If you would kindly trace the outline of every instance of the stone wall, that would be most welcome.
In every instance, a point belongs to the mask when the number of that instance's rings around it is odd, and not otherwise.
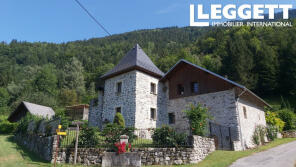
[[[282,132],[282,137],[285,138],[296,138],[296,130],[289,130],[291,131],[286,131]]]
[[[52,154],[54,137],[53,136],[47,137],[41,137],[37,135],[29,134],[24,135],[20,134],[16,134],[14,137],[15,140],[18,144],[23,146],[29,150],[33,152],[45,160],[50,161],[52,160]]]
[[[192,147],[188,148],[135,148],[131,151],[138,154],[141,156],[141,161],[142,165],[163,165],[182,164],[197,163],[202,160],[210,153],[214,151],[215,149],[214,139],[197,136],[192,137]],[[77,163],[88,165],[96,165],[102,163],[102,159],[104,155],[107,150],[105,149],[94,149],[90,148],[86,149],[79,148],[77,156]],[[57,161],[59,163],[73,163],[74,157],[74,149],[68,149],[64,148],[59,150]]]

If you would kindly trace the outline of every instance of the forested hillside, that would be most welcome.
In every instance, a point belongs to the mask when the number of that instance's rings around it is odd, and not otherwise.
[[[218,73],[246,86],[262,96],[278,95],[289,96],[295,96],[296,92],[296,26],[289,28],[253,28],[249,27],[231,28],[179,28],[175,27],[150,30],[143,30],[126,33],[103,38],[97,38],[60,44],[48,43],[32,43],[14,40],[9,43],[0,43],[0,113],[10,112],[19,102],[24,100],[57,108],[78,103],[88,103],[90,99],[95,97],[98,88],[102,83],[99,78],[104,73],[113,67],[136,43],[140,44],[147,54],[159,68],[165,72],[180,59],[185,59]]]

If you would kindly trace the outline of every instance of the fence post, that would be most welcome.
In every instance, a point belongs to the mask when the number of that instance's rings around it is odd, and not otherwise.
[[[75,145],[74,160],[74,164],[76,164],[77,158],[78,143],[79,135],[79,125],[84,123],[82,122],[78,121],[76,122],[72,122],[73,125],[76,125],[76,140]]]

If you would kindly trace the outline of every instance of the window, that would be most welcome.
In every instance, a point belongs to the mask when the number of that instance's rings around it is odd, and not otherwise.
[[[117,112],[121,113],[121,107],[117,107],[116,109],[116,113],[119,113]]]
[[[183,95],[184,93],[184,86],[182,84],[178,84],[178,88],[177,86],[178,91],[178,95]]]
[[[116,85],[116,93],[121,93],[122,91],[122,82],[118,82]]]
[[[174,113],[170,113],[168,114],[169,120],[169,124],[175,124],[175,114]]]
[[[155,83],[151,83],[150,88],[151,95],[152,94],[156,94],[156,84]]]
[[[151,108],[150,111],[150,118],[154,120],[156,120],[156,109],[155,108]]]
[[[243,108],[244,118],[247,119],[247,111],[245,106],[243,106]]]
[[[191,92],[194,93],[198,93],[199,85],[197,82],[192,82],[191,85]]]

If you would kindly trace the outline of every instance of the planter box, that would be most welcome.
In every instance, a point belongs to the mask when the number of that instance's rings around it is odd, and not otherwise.
[[[114,152],[106,152],[102,158],[102,167],[141,167],[141,156],[137,153],[130,152],[121,154],[118,154]]]

